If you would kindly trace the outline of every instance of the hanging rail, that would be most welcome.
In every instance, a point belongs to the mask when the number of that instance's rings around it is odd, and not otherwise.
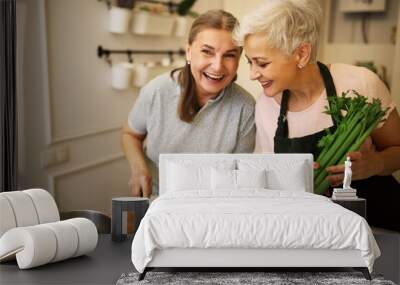
[[[177,55],[181,56],[185,55],[185,51],[183,49],[175,50],[133,50],[129,49],[123,50],[112,50],[103,48],[100,44],[97,49],[97,55],[100,59],[104,56],[106,60],[109,64],[111,64],[111,60],[109,58],[111,54],[126,54],[128,57],[129,62],[133,62],[132,55],[135,54],[146,54],[150,55],[153,54],[157,54],[161,55],[163,54],[168,55],[171,59],[172,60],[173,55]]]

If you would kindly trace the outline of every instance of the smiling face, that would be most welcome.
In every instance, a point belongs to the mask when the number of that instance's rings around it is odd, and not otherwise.
[[[295,51],[292,55],[288,55],[278,49],[269,47],[266,42],[265,37],[261,34],[253,34],[246,37],[244,44],[244,49],[246,57],[250,66],[250,79],[259,81],[263,89],[263,91],[266,96],[273,97],[279,94],[286,89],[291,89],[295,84],[296,77],[298,74],[299,70],[298,66],[300,61],[300,57]]]
[[[213,98],[232,81],[236,74],[239,62],[240,54],[240,48],[233,43],[232,32],[220,29],[211,29],[205,29],[198,33],[192,43],[188,45],[186,53],[188,62],[190,61],[190,68],[196,84],[196,92],[200,102],[202,101]]]

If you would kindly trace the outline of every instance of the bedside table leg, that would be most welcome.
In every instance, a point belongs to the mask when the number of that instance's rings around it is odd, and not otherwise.
[[[358,271],[361,271],[363,274],[365,278],[365,279],[369,280],[373,280],[371,278],[371,276],[367,267],[355,267],[354,269]]]
[[[146,274],[148,270],[148,268],[146,267],[143,272],[139,274],[138,281],[142,281],[145,277]]]

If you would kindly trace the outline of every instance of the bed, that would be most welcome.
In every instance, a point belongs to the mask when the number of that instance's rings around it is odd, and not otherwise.
[[[351,267],[362,271],[366,278],[370,280],[374,261],[381,254],[370,229],[364,218],[334,203],[326,197],[313,194],[313,157],[309,154],[162,154],[160,158],[160,196],[152,202],[135,235],[132,245],[132,262],[140,274],[139,279],[143,279],[147,271],[161,267],[233,267],[237,268],[272,267]]]

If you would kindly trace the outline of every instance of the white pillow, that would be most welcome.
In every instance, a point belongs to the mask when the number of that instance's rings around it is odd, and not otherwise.
[[[263,170],[236,170],[236,176],[237,188],[267,188],[267,173],[265,169],[261,169]]]
[[[237,190],[243,188],[267,188],[266,170],[234,170],[214,169],[214,167],[211,171],[211,188],[214,190],[222,189]]]
[[[306,192],[307,187],[306,178],[306,173],[303,167],[298,167],[284,171],[277,169],[272,169],[267,172],[268,188],[275,190],[280,190],[301,191]]]
[[[308,178],[307,169],[305,161],[301,160],[279,160],[248,159],[238,159],[238,170],[261,170],[265,169],[267,174],[267,188],[274,190],[281,190],[304,191],[308,188]]]
[[[168,183],[168,189],[172,191],[180,191],[196,189],[205,189],[210,188],[210,181],[208,171],[209,173],[210,169],[206,167],[186,167],[180,164],[170,163],[168,171],[169,172]]]
[[[220,169],[235,169],[235,160],[199,161],[192,161],[188,160],[180,160],[168,161],[167,166],[167,191],[171,191],[200,190],[211,190],[211,168]]]
[[[220,189],[226,189],[235,190],[236,188],[236,170],[224,169],[218,169],[212,168],[211,171],[211,189],[215,190]]]

